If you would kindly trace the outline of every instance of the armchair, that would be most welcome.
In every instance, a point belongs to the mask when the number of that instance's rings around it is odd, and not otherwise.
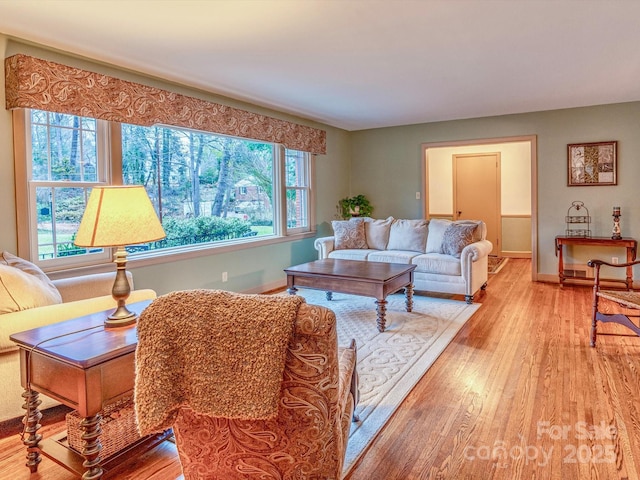
[[[615,264],[596,259],[588,261],[588,266],[595,268],[595,274],[593,292],[593,309],[590,342],[591,347],[595,347],[596,343],[597,329],[597,322],[609,323],[616,323],[624,326],[633,331],[636,335],[640,336],[640,327],[637,323],[640,316],[640,292],[629,291],[625,290],[601,290],[601,278],[600,271],[602,266],[617,268],[624,268],[635,265],[640,264],[640,260],[627,263]],[[601,303],[602,299],[606,302]],[[636,322],[632,321],[635,317]]]
[[[300,302],[293,316],[292,331],[285,342],[283,371],[278,378],[274,416],[256,419],[250,414],[239,413],[224,415],[205,412],[208,400],[224,405],[228,395],[232,397],[238,392],[220,391],[220,378],[244,375],[239,370],[259,356],[264,346],[255,341],[249,348],[242,345],[227,347],[229,364],[245,357],[235,368],[225,365],[209,370],[209,359],[202,358],[218,347],[207,345],[203,356],[202,346],[215,336],[213,343],[226,343],[222,330],[234,329],[241,322],[246,324],[239,331],[259,329],[264,320],[252,313],[244,320],[232,319],[227,326],[220,307],[238,299],[263,302],[265,297],[291,301],[287,296],[237,294],[205,290],[193,291],[186,297],[179,292],[158,297],[142,314],[138,322],[138,348],[136,354],[135,406],[140,433],[145,434],[172,426],[185,480],[294,479],[340,480],[349,432],[357,397],[356,350],[354,341],[346,348],[338,348],[335,314],[327,308]],[[165,411],[159,411],[155,394],[146,390],[159,388],[168,367],[184,380],[174,401],[160,401]],[[156,329],[176,321],[180,325],[185,316],[188,327],[168,328],[173,334],[159,333]],[[202,394],[201,388],[192,388],[204,378],[211,384],[203,399],[193,398]],[[185,341],[185,335],[197,335],[205,331],[203,337]],[[233,389],[251,390],[241,383]],[[172,367],[163,362],[162,358],[171,358]],[[199,362],[197,368],[181,363]],[[227,408],[212,404],[212,410]],[[231,340],[245,334],[233,333]],[[234,384],[227,380],[228,390]],[[176,344],[181,353],[175,353]]]

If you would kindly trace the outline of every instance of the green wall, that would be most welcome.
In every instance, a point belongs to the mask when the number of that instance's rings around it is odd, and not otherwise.
[[[426,143],[537,135],[537,174],[538,270],[541,280],[557,274],[557,260],[554,250],[554,236],[564,233],[566,212],[574,200],[582,200],[592,216],[592,231],[594,236],[610,236],[612,225],[611,213],[613,205],[620,205],[622,214],[621,225],[623,235],[640,239],[640,198],[637,193],[640,176],[640,102],[620,104],[432,123],[351,132],[351,144],[352,194],[363,193],[369,196],[379,217],[415,218],[423,216],[421,200],[415,200],[415,192],[422,190],[421,144]],[[567,143],[618,140],[618,186],[567,187]],[[582,249],[572,253],[582,259],[603,255],[602,250],[589,252]],[[620,252],[612,250],[603,253],[620,256]],[[639,277],[639,268],[633,275]],[[570,251],[568,261],[573,259]]]
[[[244,292],[256,292],[285,285],[286,277],[282,268],[318,258],[313,245],[313,237],[301,240],[274,244],[224,253],[217,253],[150,266],[136,266],[134,261],[130,261],[128,267],[134,274],[136,288],[152,288],[160,294],[175,290],[198,288],[220,288]],[[316,156],[316,184],[317,194],[316,219],[319,234],[329,234],[337,200],[347,195],[349,191],[349,132],[246,103],[148,77],[42,47],[15,41],[0,34],[0,51],[3,59],[17,53],[22,53],[90,70],[208,100],[324,129],[327,133],[327,154]],[[17,244],[11,111],[2,109],[0,113],[0,217],[0,251],[6,250],[16,254]],[[0,101],[5,104],[4,72],[0,80]],[[228,282],[222,283],[221,278],[224,271],[228,272]]]

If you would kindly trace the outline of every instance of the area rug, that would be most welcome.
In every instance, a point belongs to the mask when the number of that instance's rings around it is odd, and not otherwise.
[[[308,303],[326,306],[335,312],[337,318],[339,345],[347,345],[353,337],[356,341],[358,352],[357,368],[360,382],[360,400],[356,410],[360,422],[352,423],[343,473],[347,473],[404,399],[468,319],[480,308],[481,304],[468,305],[464,302],[415,294],[413,312],[405,312],[405,294],[395,294],[387,297],[386,330],[381,334],[376,327],[376,306],[373,298],[334,293],[332,301],[327,301],[324,292],[308,289],[299,289],[298,294],[305,297]]]
[[[491,256],[491,254],[488,258],[488,274],[496,274],[504,267],[508,260],[508,257]]]

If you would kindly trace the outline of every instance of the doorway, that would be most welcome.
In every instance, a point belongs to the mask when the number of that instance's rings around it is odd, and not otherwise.
[[[487,239],[493,243],[492,255],[499,255],[502,247],[500,221],[500,173],[501,169],[500,162],[500,153],[458,154],[453,154],[453,168],[454,220],[481,220],[485,222],[487,229]]]
[[[423,163],[422,188],[425,193],[422,197],[424,218],[456,218],[457,212],[462,208],[455,208],[453,155],[473,155],[496,152],[500,152],[500,170],[498,234],[502,256],[532,259],[531,281],[538,281],[537,255],[537,161],[537,137],[533,135],[524,136],[431,142],[422,144]],[[478,190],[478,180],[471,190]]]

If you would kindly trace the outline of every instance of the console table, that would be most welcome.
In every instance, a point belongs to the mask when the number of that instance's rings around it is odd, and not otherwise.
[[[133,395],[135,372],[134,360],[137,343],[137,325],[104,329],[104,320],[111,311],[106,311],[14,334],[9,337],[19,346],[22,385],[25,389],[25,434],[23,442],[27,447],[27,465],[34,474],[41,460],[40,453],[55,461],[77,475],[87,479],[97,480],[107,473],[110,465],[117,466],[123,459],[124,453],[132,454],[136,451],[153,447],[168,437],[172,431],[142,439],[104,460],[100,457],[101,411],[103,407],[125,397]],[[45,394],[76,410],[83,419],[81,426],[83,431],[83,448],[82,455],[69,447],[66,438],[66,433],[44,440],[38,432],[40,426],[39,393]],[[127,305],[131,310],[139,314],[151,301],[147,300]]]
[[[608,237],[581,237],[557,236],[555,239],[556,255],[558,258],[558,268],[560,285],[564,285],[569,280],[582,280],[574,278],[566,278],[564,275],[563,246],[567,245],[571,246],[580,245],[604,247],[621,247],[626,248],[626,263],[632,262],[636,259],[637,245],[637,241],[632,238],[613,239]],[[631,265],[626,268],[626,280],[616,279],[600,279],[609,282],[620,282],[625,284],[627,290],[631,290],[633,285],[633,269]],[[594,281],[590,278],[589,281]]]

